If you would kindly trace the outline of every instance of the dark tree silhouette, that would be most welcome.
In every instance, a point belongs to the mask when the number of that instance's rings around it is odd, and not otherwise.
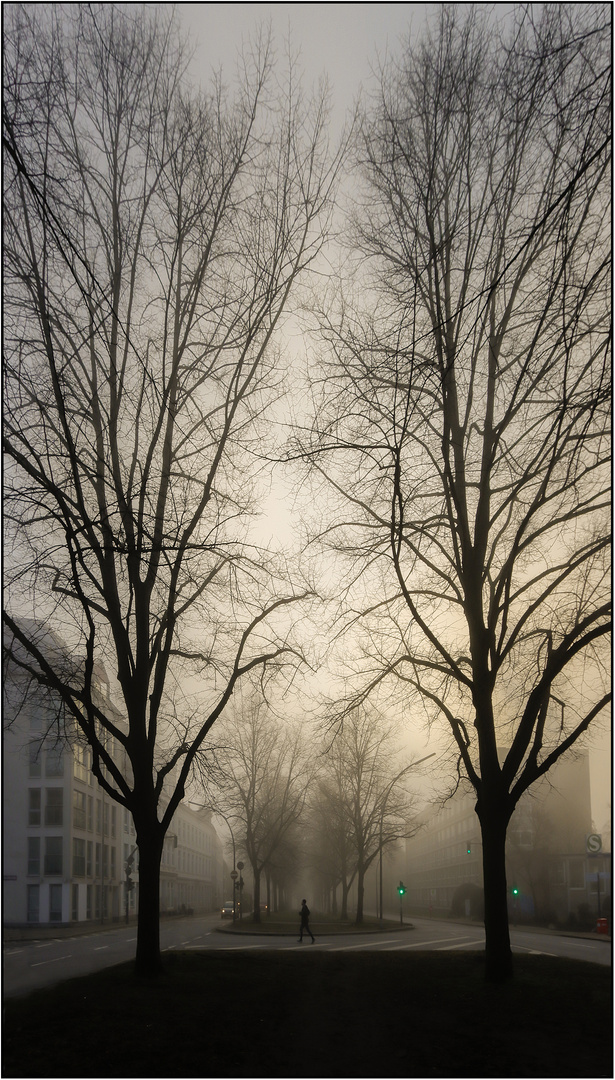
[[[307,591],[289,581],[287,571],[248,543],[266,406],[279,394],[274,337],[296,282],[322,247],[338,163],[327,155],[325,98],[303,101],[290,70],[286,82],[275,80],[267,40],[244,53],[240,84],[232,101],[219,80],[203,95],[190,91],[186,81],[187,57],[170,8],[91,5],[9,5],[4,23],[4,415],[6,559],[5,622],[18,647],[13,660],[57,694],[92,746],[95,775],[108,794],[132,813],[138,838],[140,887],[137,969],[146,974],[159,971],[159,868],[164,835],[210,730],[244,675],[299,655],[282,612]],[[81,661],[67,678],[18,615],[53,625]],[[93,672],[100,661],[117,680],[122,726],[93,694]],[[125,768],[107,752],[111,735],[128,763]]]
[[[323,304],[318,318],[326,338],[314,424],[297,449],[338,498],[323,536],[349,563],[349,626],[366,634],[358,659],[347,707],[352,710],[385,680],[395,677],[404,696],[419,694],[431,713],[449,726],[459,766],[475,787],[483,843],[487,977],[499,981],[512,975],[504,854],[507,825],[520,796],[578,740],[611,699],[608,679],[610,500],[610,12],[606,6],[543,6],[537,24],[525,6],[497,25],[485,10],[442,5],[436,27],[382,71],[379,93],[364,118],[358,155],[365,195],[357,209],[353,241],[359,256],[354,292],[346,285],[340,302]]]

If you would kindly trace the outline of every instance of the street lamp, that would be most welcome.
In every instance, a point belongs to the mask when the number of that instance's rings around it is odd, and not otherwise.
[[[244,863],[241,861],[237,863],[237,867],[239,871],[239,910],[240,920],[242,920],[242,891],[244,882],[243,880],[242,871],[244,867]]]
[[[226,815],[216,807],[207,807],[210,809],[217,815],[223,818],[229,830],[231,838],[233,850],[233,869],[230,875],[233,882],[233,907],[232,918],[233,924],[236,920],[236,895],[235,897],[237,875],[236,864],[236,848],[234,834],[229,821]],[[244,864],[237,864],[241,867]]]
[[[401,778],[409,770],[423,763],[427,760],[435,756],[435,751],[423,758],[412,763],[404,768],[400,773],[396,775],[387,787],[385,796],[383,800],[380,817],[380,836],[379,865],[379,893],[380,921],[383,922],[383,820],[386,809],[387,802],[393,787]]]

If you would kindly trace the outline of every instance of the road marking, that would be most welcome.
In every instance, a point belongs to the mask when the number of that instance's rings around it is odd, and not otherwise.
[[[547,952],[543,950],[538,950],[512,942],[511,943],[511,948],[514,950],[522,951],[526,952],[531,955],[542,955],[554,957],[559,955],[551,952]]]
[[[104,946],[95,947],[94,951],[102,951],[108,949],[109,947],[108,945],[104,945]]]
[[[64,956],[54,958],[48,961],[44,961],[31,964],[30,967],[43,966],[47,964],[60,961],[71,957],[73,954],[67,954]]]
[[[430,945],[439,944],[441,945],[443,941],[453,941],[458,940],[458,936],[447,939],[440,938],[427,941],[414,942],[414,943],[398,946],[399,949],[406,949],[426,947]]]
[[[382,941],[372,941],[355,945],[347,946],[339,946],[331,949],[330,951],[348,951],[369,948],[382,945],[394,943],[397,939],[389,939]]]
[[[6,952],[7,957],[8,956],[15,955],[20,953],[24,951],[21,949],[16,949],[14,950],[10,950]]]
[[[38,944],[34,947],[41,949],[39,948],[44,948],[51,947],[54,943],[52,940],[51,942],[47,942],[42,944]]]
[[[263,948],[267,947],[267,943],[261,944],[248,945],[232,946],[221,946],[220,949],[222,951],[231,951]]]
[[[470,939],[455,945],[444,945],[435,951],[451,951],[455,949],[459,949],[474,946],[481,946],[485,944],[485,939]]]

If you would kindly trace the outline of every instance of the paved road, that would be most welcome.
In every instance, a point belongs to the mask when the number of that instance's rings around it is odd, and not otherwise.
[[[335,952],[391,950],[412,952],[418,950],[437,951],[482,949],[484,945],[484,928],[478,925],[411,917],[412,928],[357,935],[318,935],[317,923],[313,926],[318,939],[313,947],[308,939],[299,945],[294,934],[285,936],[244,935],[220,932],[220,916],[210,916],[161,922],[161,946],[163,950],[248,950],[277,949],[300,952],[314,948]],[[26,994],[35,989],[50,986],[71,977],[88,973],[132,959],[135,951],[136,927],[117,926],[90,933],[44,940],[6,942],[4,949],[4,993],[6,997]],[[611,965],[611,939],[585,938],[533,930],[510,928],[513,952],[551,955],[584,960],[606,965]]]

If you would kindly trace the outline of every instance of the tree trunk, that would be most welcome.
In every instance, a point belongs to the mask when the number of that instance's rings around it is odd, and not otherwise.
[[[260,924],[260,884],[261,870],[254,863],[252,867],[253,873],[253,886],[254,890],[253,899],[253,921]]]
[[[487,981],[500,983],[512,979],[513,969],[509,931],[505,856],[506,834],[510,814],[500,807],[476,805],[481,825],[483,852],[484,906],[486,977]]]
[[[162,970],[160,947],[160,869],[163,839],[159,834],[160,829],[140,829],[137,839],[139,854],[139,901],[135,971],[137,975],[148,978],[156,977]]]
[[[355,924],[360,926],[363,922],[364,894],[364,884],[365,870],[362,864],[358,865],[357,878],[357,903]]]
[[[344,877],[342,881],[342,899],[340,916],[341,920],[346,920],[348,916],[347,912],[348,906],[348,901],[349,885]]]

